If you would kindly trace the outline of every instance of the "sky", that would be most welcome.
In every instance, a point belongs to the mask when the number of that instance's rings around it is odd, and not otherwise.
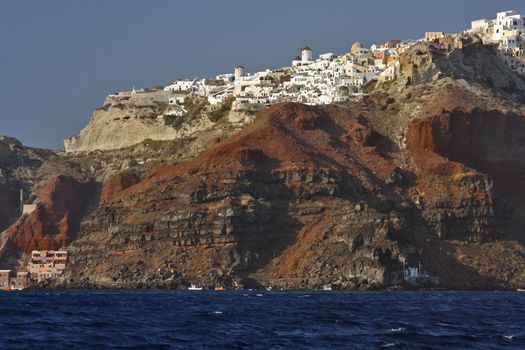
[[[185,1],[167,0],[45,0],[1,0],[0,5],[0,134],[13,136],[30,146],[56,149],[63,148],[62,139],[78,134],[91,118],[92,111],[101,105],[108,94],[129,89],[165,85],[178,78],[209,77],[232,71],[234,66],[241,64],[250,72],[289,65],[301,46],[309,45],[314,51],[314,55],[325,52],[344,53],[357,39],[367,46],[390,39],[418,39],[427,31],[457,32],[468,28],[472,19],[495,17],[495,12],[512,9],[525,13],[524,0],[397,0],[354,1],[350,0],[198,0]]]

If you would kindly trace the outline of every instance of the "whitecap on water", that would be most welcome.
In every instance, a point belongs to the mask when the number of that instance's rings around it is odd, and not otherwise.
[[[512,340],[514,337],[514,335],[503,335],[503,339],[504,338],[508,340]]]
[[[380,348],[388,348],[392,347],[397,346],[400,344],[398,343],[388,343],[381,345]]]
[[[400,327],[396,328],[394,328],[387,330],[392,333],[397,333],[406,331],[406,328]]]
[[[260,294],[256,294],[257,297],[262,297],[264,295]]]
[[[213,311],[214,314],[223,314],[223,312],[221,311]]]

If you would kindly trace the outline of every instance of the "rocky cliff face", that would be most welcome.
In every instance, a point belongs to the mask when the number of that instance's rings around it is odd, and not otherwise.
[[[106,201],[95,213],[83,222],[83,236],[75,247],[75,256],[71,269],[73,275],[80,274],[101,283],[147,283],[151,266],[166,260],[185,271],[175,271],[186,280],[193,278],[218,278],[225,283],[245,274],[266,267],[285,246],[297,240],[296,232],[318,224],[325,205],[335,207],[337,202],[346,203],[350,212],[355,211],[355,204],[366,199],[364,183],[370,188],[374,181],[340,149],[339,138],[330,134],[338,127],[327,113],[319,109],[300,105],[284,105],[271,108],[259,116],[256,123],[236,136],[205,151],[195,161],[152,169],[149,174],[139,181],[120,176],[107,181],[103,191]],[[365,127],[341,111],[340,118],[345,119],[357,136]],[[128,261],[132,266],[141,265],[146,270],[136,277],[120,261]],[[86,244],[101,235],[105,236],[104,249]],[[82,272],[85,264],[104,272],[96,277]],[[144,256],[144,249],[153,249],[159,253],[154,262]],[[328,148],[332,157],[316,151],[318,144]],[[344,170],[350,166],[356,166],[356,175],[350,175]],[[114,263],[99,265],[95,261],[109,261]],[[190,259],[186,265],[180,263]],[[162,200],[158,199],[160,189]]]
[[[96,284],[115,285],[179,285],[191,282],[226,285],[257,283],[287,287],[306,287],[317,288],[330,283],[342,288],[366,288],[398,284],[404,260],[414,264],[418,259],[448,287],[488,288],[497,284],[498,276],[485,277],[474,269],[470,270],[450,254],[459,254],[456,245],[515,243],[516,254],[523,250],[517,241],[505,241],[511,229],[511,209],[494,189],[492,177],[463,164],[446,159],[419,139],[429,134],[414,120],[408,134],[409,150],[400,153],[392,141],[376,132],[365,120],[344,109],[332,107],[324,108],[287,104],[272,107],[260,114],[254,124],[232,138],[205,151],[194,161],[152,169],[142,180],[120,176],[107,182],[107,201],[83,223],[83,237],[72,246],[75,258],[70,270],[71,276],[81,276]],[[520,283],[517,274],[508,283]],[[85,265],[93,268],[94,273],[86,272]],[[149,251],[154,251],[156,256],[152,261]],[[470,259],[485,259],[476,255]],[[162,273],[154,270],[160,265]]]
[[[13,138],[4,136],[0,136],[0,232],[6,228],[16,220],[21,210],[20,205],[20,190],[24,190],[24,199],[27,200],[32,189],[39,180],[37,173],[38,169],[44,161],[54,156],[53,152],[45,150],[25,147],[17,140]]]
[[[71,257],[65,276],[54,285],[77,287],[95,286],[118,287],[184,287],[193,282],[206,286],[273,286],[287,288],[319,288],[330,283],[335,288],[383,288],[399,286],[404,264],[415,265],[420,262],[428,274],[439,277],[441,287],[459,289],[499,289],[520,287],[525,277],[525,203],[523,195],[525,112],[521,96],[525,90],[520,78],[503,66],[488,47],[476,44],[448,53],[430,45],[419,45],[403,55],[397,80],[375,86],[367,95],[337,106],[309,106],[288,103],[275,105],[259,113],[253,123],[234,135],[235,128],[214,127],[167,142],[148,142],[118,151],[64,156],[44,162],[39,171],[43,179],[52,167],[69,176],[53,180],[36,193],[43,199],[39,211],[7,229],[10,245],[26,251],[35,247],[66,245]],[[84,199],[78,203],[65,201],[71,197]],[[92,133],[103,130],[91,122]]]
[[[37,188],[37,205],[35,210],[20,217],[18,221],[4,232],[4,237],[10,243],[11,247],[16,247],[24,253],[29,254],[32,250],[39,249],[56,250],[69,245],[79,231],[80,221],[92,205],[97,203],[97,189],[93,182],[82,183],[72,178],[64,176],[59,176]]]
[[[157,141],[179,139],[195,136],[204,131],[215,129],[233,129],[238,130],[253,120],[253,115],[235,112],[226,112],[220,123],[211,117],[212,108],[202,99],[196,97],[186,102],[185,106],[188,110],[186,114],[179,116],[172,114],[181,107],[169,105],[169,93],[162,91],[153,91],[151,92],[142,92],[135,94],[111,95],[107,97],[102,107],[96,110],[87,126],[81,131],[80,135],[71,137],[64,141],[66,152],[75,152],[120,149],[134,145],[148,139]]]

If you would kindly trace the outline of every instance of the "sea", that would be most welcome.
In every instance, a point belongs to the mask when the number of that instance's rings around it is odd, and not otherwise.
[[[0,349],[257,349],[525,349],[525,293],[515,292],[364,292],[318,291],[120,291],[34,291],[0,292]]]

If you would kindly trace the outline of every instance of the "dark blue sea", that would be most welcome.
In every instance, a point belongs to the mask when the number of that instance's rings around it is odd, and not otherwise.
[[[231,291],[222,292],[208,291],[198,292],[182,291],[24,291],[0,293],[0,349],[280,349],[525,349],[525,293],[509,292],[283,292]]]

